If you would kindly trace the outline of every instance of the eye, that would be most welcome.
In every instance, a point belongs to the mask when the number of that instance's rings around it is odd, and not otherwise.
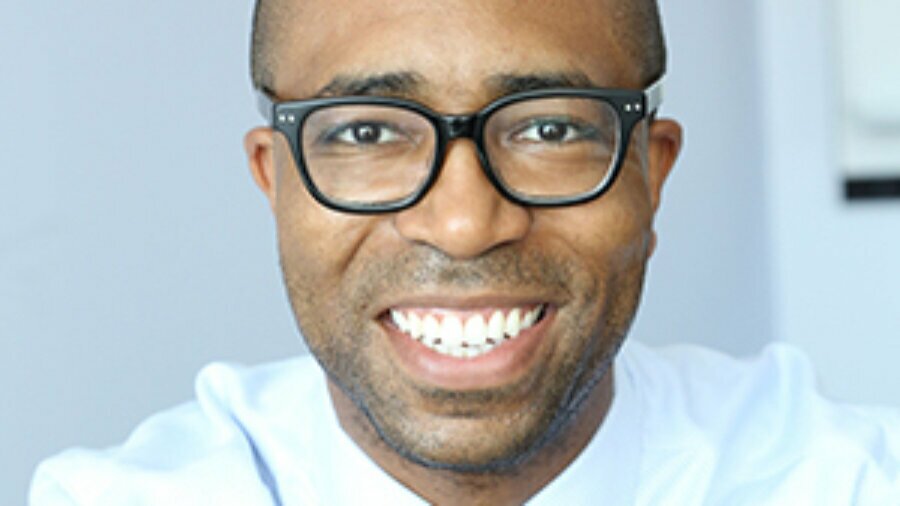
[[[337,143],[349,145],[360,146],[385,144],[399,141],[404,137],[397,129],[388,124],[376,122],[355,122],[355,123],[339,126],[332,129],[324,135],[324,141],[330,143]]]
[[[596,134],[595,130],[587,125],[560,118],[540,118],[529,121],[527,125],[513,132],[512,138],[516,141],[535,143],[544,143],[559,144],[575,142],[594,138]]]

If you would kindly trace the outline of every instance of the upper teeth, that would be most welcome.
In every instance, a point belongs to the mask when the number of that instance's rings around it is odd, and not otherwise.
[[[393,322],[400,330],[434,350],[440,353],[462,358],[472,358],[486,353],[507,340],[517,337],[521,331],[534,325],[540,316],[543,309],[542,305],[529,310],[516,308],[507,311],[495,310],[487,320],[482,314],[475,314],[465,318],[449,313],[443,313],[439,315],[392,309],[390,315]]]

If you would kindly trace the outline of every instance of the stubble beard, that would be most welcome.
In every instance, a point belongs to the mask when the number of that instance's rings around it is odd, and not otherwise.
[[[557,440],[574,424],[594,389],[609,372],[634,316],[643,283],[643,264],[637,266],[637,272],[619,273],[625,284],[616,298],[595,279],[578,283],[577,267],[565,259],[506,249],[466,262],[456,262],[431,249],[420,248],[409,253],[367,265],[364,270],[349,273],[344,279],[356,279],[354,286],[332,298],[342,302],[336,309],[322,303],[321,284],[294,269],[294,263],[280,257],[285,284],[300,329],[310,350],[331,381],[350,399],[383,443],[405,459],[424,468],[470,474],[513,472]],[[413,285],[452,287],[459,289],[502,286],[514,293],[517,287],[537,286],[552,289],[589,308],[570,321],[562,333],[570,343],[556,370],[546,378],[532,378],[533,383],[541,382],[541,397],[504,424],[513,426],[502,444],[497,445],[498,433],[472,434],[464,441],[448,441],[417,426],[408,401],[397,393],[410,390],[397,376],[377,374],[367,354],[372,340],[371,322],[359,317],[363,305],[378,293],[397,293]],[[432,402],[440,402],[452,416],[478,416],[471,411],[473,406],[489,406],[512,395],[505,388],[462,392],[416,387],[415,394]],[[453,445],[453,458],[446,455],[446,445]],[[621,285],[613,278],[606,282]]]

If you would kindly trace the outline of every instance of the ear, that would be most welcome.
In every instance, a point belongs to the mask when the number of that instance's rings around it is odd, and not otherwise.
[[[681,127],[676,121],[667,119],[659,119],[652,122],[649,129],[648,142],[647,175],[652,205],[654,214],[660,205],[662,188],[677,159],[682,147],[683,137],[683,132]],[[649,252],[650,256],[655,251],[657,236],[654,229],[650,239]]]
[[[663,185],[674,165],[682,146],[683,134],[681,126],[675,120],[665,119],[659,119],[652,122],[649,129],[648,142],[648,183],[654,211],[659,207]]]
[[[270,206],[274,209],[276,200],[277,186],[274,152],[274,133],[271,128],[259,127],[248,132],[245,137],[244,144],[250,170],[256,184],[269,200]]]

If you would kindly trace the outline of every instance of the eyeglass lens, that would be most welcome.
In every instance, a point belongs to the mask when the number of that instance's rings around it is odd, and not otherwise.
[[[415,112],[397,107],[377,105],[339,105],[316,110],[306,120],[302,129],[302,146],[305,166],[312,182],[320,192],[334,201],[346,203],[381,203],[399,200],[415,192],[428,177],[436,149],[436,132],[429,120]]]
[[[604,181],[613,166],[620,131],[617,112],[606,102],[594,99],[565,97],[537,99],[517,102],[498,111],[492,115],[485,128],[484,143],[488,160],[498,176],[512,192],[527,197],[569,197],[591,191]]]
[[[515,102],[495,111],[484,124],[483,143],[486,156],[495,175],[508,190],[523,197],[567,197],[589,192],[605,181],[614,163],[620,132],[618,115],[612,106],[601,100],[571,97],[550,97]],[[412,110],[390,105],[352,104],[317,109],[306,118],[301,133],[304,165],[315,187],[330,200],[346,204],[379,204],[399,201],[418,191],[428,178],[433,166],[437,145],[437,132],[429,119]]]

